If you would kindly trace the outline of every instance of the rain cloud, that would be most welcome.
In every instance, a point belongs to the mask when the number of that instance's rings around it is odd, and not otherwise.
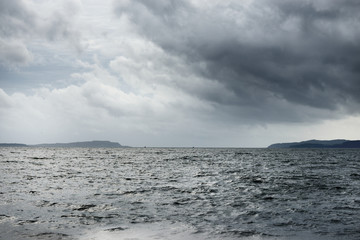
[[[208,92],[201,90],[189,90],[198,97],[222,106],[230,107],[233,114],[265,121],[302,121],[319,118],[335,117],[339,114],[358,112],[360,99],[360,17],[357,13],[360,9],[360,4],[356,1],[249,1],[224,1],[220,2],[192,1],[140,1],[115,1],[114,12],[118,17],[126,17],[135,24],[138,31],[169,54],[182,58],[191,65],[191,71],[209,82],[214,81],[224,86],[225,90]],[[297,114],[299,109],[305,110],[301,114]]]

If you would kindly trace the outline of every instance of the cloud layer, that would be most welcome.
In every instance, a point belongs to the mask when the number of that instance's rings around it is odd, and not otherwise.
[[[274,141],[301,140],[305,138],[358,138],[352,134],[360,129],[356,122],[359,117],[360,89],[360,4],[354,0],[337,1],[333,0],[298,1],[282,0],[246,0],[240,1],[170,0],[72,1],[0,1],[0,121],[1,141],[17,141],[31,143],[50,141],[68,141],[98,139],[108,139],[131,145],[176,146],[263,146]],[[350,129],[343,129],[345,136],[339,136],[339,131],[327,132],[326,127],[341,126],[346,121]],[[55,84],[59,75],[63,77],[61,86]],[[16,88],[21,86],[33,86],[25,91]],[[6,86],[13,86],[14,91],[7,91]],[[38,78],[42,79],[41,84],[35,84]]]
[[[115,13],[119,16],[127,16],[141,33],[168,53],[182,58],[192,65],[198,76],[221,83],[231,94],[224,92],[211,93],[197,92],[197,96],[219,104],[268,109],[273,103],[276,110],[282,102],[324,110],[336,111],[343,107],[350,112],[359,110],[360,68],[359,52],[360,48],[360,17],[357,13],[360,9],[360,4],[354,1],[228,1],[207,3],[202,1],[140,1],[116,2]],[[281,119],[292,121],[298,118],[288,110],[290,116],[275,114]]]
[[[3,66],[12,68],[30,63],[33,59],[26,43],[36,40],[60,41],[65,40],[70,45],[79,51],[82,50],[79,41],[79,32],[72,26],[75,14],[77,13],[78,6],[75,1],[65,1],[61,4],[57,3],[43,2],[41,4],[30,1],[18,0],[10,1],[0,0],[0,22],[1,26],[0,31],[0,62]]]

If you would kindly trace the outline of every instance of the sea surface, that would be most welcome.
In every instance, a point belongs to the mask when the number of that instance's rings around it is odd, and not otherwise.
[[[179,240],[198,239],[202,240],[265,239],[360,239],[360,149],[231,149],[179,148],[119,148],[115,149],[55,148],[0,148],[0,239],[9,240],[15,239],[24,240],[42,239],[111,240],[119,239],[128,240],[146,239],[151,240]]]

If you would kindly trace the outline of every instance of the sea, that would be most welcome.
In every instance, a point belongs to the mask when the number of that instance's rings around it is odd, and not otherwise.
[[[256,149],[222,148],[69,148],[4,147],[0,149],[0,240],[31,240],[35,239],[60,240],[198,240],[231,240],[238,239],[251,240],[354,239],[360,239],[360,149]]]

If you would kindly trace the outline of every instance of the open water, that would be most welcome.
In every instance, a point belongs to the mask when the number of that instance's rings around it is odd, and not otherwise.
[[[108,149],[44,148],[0,148],[0,239],[8,240],[17,239],[25,240],[42,239],[111,240],[120,239],[127,240],[146,239],[150,240],[225,239],[360,239],[360,149],[340,149],[218,149],[130,148]]]

